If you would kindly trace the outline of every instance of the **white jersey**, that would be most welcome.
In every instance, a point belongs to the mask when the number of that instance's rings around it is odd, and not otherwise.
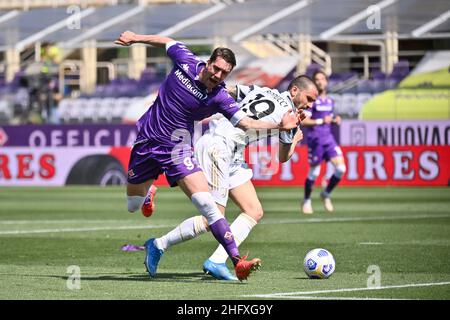
[[[253,173],[245,161],[244,152],[246,144],[271,135],[277,134],[279,130],[250,130],[246,132],[233,126],[225,117],[221,116],[210,121],[209,132],[204,135],[195,143],[194,154],[207,179],[210,191],[216,203],[226,207],[228,201],[229,191],[251,180]],[[288,92],[280,93],[276,90],[254,86],[249,87],[237,85],[237,101],[240,109],[252,118],[276,124],[280,123],[285,113],[295,108]],[[296,129],[289,131],[281,131],[278,136],[281,142],[290,144],[296,131]]]
[[[250,117],[254,119],[276,124],[280,123],[285,113],[291,110],[295,110],[295,107],[290,96],[289,92],[278,92],[278,90],[264,87],[252,86],[248,86],[236,85],[236,91],[237,101],[241,110],[245,112]],[[277,130],[250,130],[246,132],[234,126],[224,117],[210,121],[210,133],[226,137],[232,140],[240,146],[244,146],[250,143],[274,134],[278,133]],[[280,141],[287,144],[291,143],[296,129],[289,131],[280,131]]]

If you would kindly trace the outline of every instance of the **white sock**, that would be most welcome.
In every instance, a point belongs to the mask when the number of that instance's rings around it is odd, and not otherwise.
[[[139,196],[127,196],[127,203],[128,211],[131,213],[133,213],[139,209],[140,209],[145,200],[145,197]]]
[[[162,250],[166,250],[173,245],[192,239],[203,233],[208,232],[204,224],[202,216],[196,216],[185,220],[175,228],[162,237],[155,239],[155,245],[158,249]]]
[[[224,218],[217,206],[210,192],[197,192],[191,195],[191,202],[195,205],[198,210],[207,220],[209,225],[211,225],[217,221]]]
[[[241,213],[233,222],[230,226],[231,232],[233,233],[236,244],[238,246],[247,238],[249,234],[252,229],[257,223],[254,219],[245,213]],[[219,245],[215,252],[210,256],[209,260],[215,263],[225,263],[228,257],[229,257],[223,246]]]

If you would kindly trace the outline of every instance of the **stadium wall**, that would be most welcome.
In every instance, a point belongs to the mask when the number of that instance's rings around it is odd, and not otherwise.
[[[137,134],[135,125],[108,125],[46,125],[6,126],[0,127],[0,186],[61,186],[75,184],[105,185],[126,183],[126,176],[130,147]],[[408,186],[448,186],[450,181],[450,123],[446,121],[397,122],[393,121],[383,122],[345,121],[341,125],[339,135],[348,170],[342,181],[342,185],[359,186],[381,186],[385,185]],[[250,146],[246,151],[246,159],[254,171],[254,184],[259,185],[303,185],[309,166],[307,162],[307,148],[303,145],[297,146],[291,161],[281,164],[277,160],[277,145],[269,146],[259,143]],[[164,178],[160,178],[156,184],[168,185]],[[388,138],[392,130],[394,139]],[[323,165],[322,175],[325,170]]]

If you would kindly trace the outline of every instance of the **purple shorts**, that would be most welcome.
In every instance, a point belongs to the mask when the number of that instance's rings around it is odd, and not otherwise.
[[[172,188],[177,186],[177,181],[195,172],[201,171],[197,161],[194,157],[192,147],[188,145],[173,147],[160,146],[148,141],[143,141],[134,144],[131,153],[128,169],[128,182],[131,184],[139,184],[147,181],[151,179],[157,179],[161,173],[165,173],[167,180]]]
[[[308,139],[308,161],[310,165],[315,166],[319,165],[323,160],[329,161],[331,159],[335,157],[343,155],[341,148],[337,144],[333,136],[326,139],[312,138],[314,139]]]

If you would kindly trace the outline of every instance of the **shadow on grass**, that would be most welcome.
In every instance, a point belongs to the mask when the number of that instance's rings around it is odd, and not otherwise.
[[[229,285],[244,284],[244,282],[234,281],[223,281],[214,279],[211,277],[199,272],[187,273],[162,273],[164,272],[156,274],[158,275],[154,278],[150,278],[148,274],[131,274],[127,273],[123,274],[97,275],[82,275],[81,278],[82,281],[132,281],[155,282],[174,282],[197,283],[201,282],[206,283],[222,284]],[[34,277],[59,278],[57,279],[67,280],[69,276],[51,275],[40,275]]]
[[[302,277],[296,277],[293,279],[302,280],[307,280],[311,281],[311,278],[307,277],[308,276],[304,276]],[[317,280],[319,280],[318,278]]]

